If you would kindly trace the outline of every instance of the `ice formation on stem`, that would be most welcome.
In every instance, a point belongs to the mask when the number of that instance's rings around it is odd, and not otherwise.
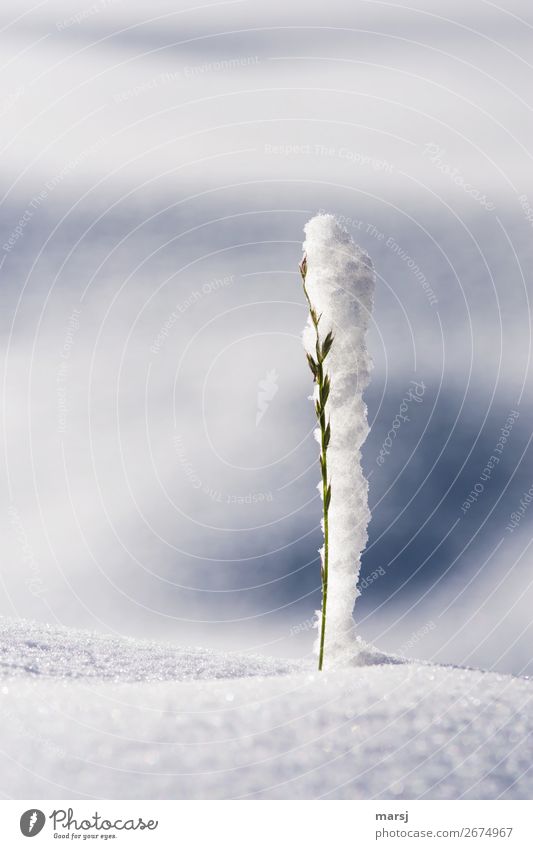
[[[362,394],[369,382],[372,363],[366,347],[365,337],[371,316],[375,278],[372,263],[367,254],[355,244],[346,229],[331,215],[320,215],[310,219],[305,228],[304,256],[300,269],[309,309],[309,318],[302,336],[315,386],[313,396],[318,425],[315,436],[320,446],[321,481],[319,487],[323,503],[322,527],[325,542],[321,549],[322,609],[318,613],[318,638],[316,646],[319,668],[323,668],[326,657],[329,665],[345,661],[354,654],[354,624],[352,616],[356,597],[361,555],[367,541],[367,528],[370,517],[368,505],[368,485],[361,468],[361,447],[368,433],[367,411]]]

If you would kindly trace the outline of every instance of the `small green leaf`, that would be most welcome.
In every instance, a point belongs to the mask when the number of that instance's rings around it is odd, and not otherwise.
[[[315,409],[317,418],[320,419],[322,412],[321,406],[320,405],[320,401],[317,400],[315,403]]]
[[[331,499],[331,483],[327,488],[326,492],[325,505],[324,504],[326,512],[329,508],[330,503]]]
[[[312,373],[313,373],[314,379],[316,380],[318,372],[318,367],[315,361],[311,355],[307,353],[307,360]]]
[[[321,351],[321,355],[320,359],[323,361],[327,356],[332,346],[334,339],[333,332],[329,331],[322,345]]]
[[[324,446],[326,450],[329,445],[330,440],[331,436],[331,431],[330,424],[329,421],[324,434]]]

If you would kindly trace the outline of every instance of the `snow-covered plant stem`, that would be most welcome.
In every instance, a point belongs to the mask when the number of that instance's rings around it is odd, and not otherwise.
[[[368,433],[367,412],[362,394],[369,382],[371,366],[365,340],[373,303],[374,273],[369,256],[355,245],[348,232],[330,215],[317,215],[305,227],[306,238],[300,271],[310,314],[302,337],[314,382],[313,398],[318,426],[314,434],[320,446],[321,481],[319,487],[323,503],[322,525],[324,544],[321,549],[322,607],[318,614],[319,637],[316,644],[319,668],[348,661],[357,653],[354,638],[353,610],[356,598],[361,556],[367,541],[367,527],[370,517],[368,506],[368,485],[361,468],[361,447]]]
[[[307,359],[318,390],[318,396],[315,400],[315,410],[320,432],[320,461],[322,481],[323,521],[324,546],[322,556],[321,570],[322,590],[322,602],[320,636],[318,669],[322,671],[324,656],[324,650],[327,606],[329,554],[329,528],[328,515],[331,496],[331,485],[328,480],[327,457],[327,451],[331,436],[330,421],[326,422],[326,406],[330,388],[330,377],[325,371],[324,364],[333,342],[333,335],[330,330],[321,343],[320,337],[319,324],[321,316],[317,314],[310,300],[305,283],[307,268],[307,262],[305,254],[299,267],[303,283],[304,292],[308,303],[310,316],[316,335],[315,351],[313,355],[307,352]]]

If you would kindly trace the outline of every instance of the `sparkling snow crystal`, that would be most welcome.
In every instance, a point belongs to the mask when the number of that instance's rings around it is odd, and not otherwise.
[[[331,439],[327,454],[328,472],[331,483],[331,500],[329,510],[329,574],[326,618],[325,657],[326,666],[348,659],[357,653],[352,614],[356,596],[361,554],[367,542],[367,527],[370,517],[367,495],[368,485],[361,468],[361,447],[368,433],[367,410],[362,395],[369,382],[372,363],[366,348],[365,336],[371,317],[375,279],[372,263],[367,254],[355,244],[346,229],[331,215],[318,215],[310,220],[305,227],[304,251],[307,258],[306,288],[312,305],[320,316],[320,336],[323,340],[330,329],[334,334],[334,342],[324,366],[332,384],[327,406],[331,429]],[[303,334],[304,347],[309,354],[314,355],[316,339],[315,330],[310,318]],[[320,430],[316,429],[315,436],[320,442]],[[316,387],[313,401],[319,396]]]

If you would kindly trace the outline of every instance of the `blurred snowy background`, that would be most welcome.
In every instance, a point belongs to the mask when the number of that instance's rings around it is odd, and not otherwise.
[[[0,613],[108,632],[288,656],[306,655],[315,636],[308,626],[319,601],[320,506],[309,375],[299,337],[307,315],[297,270],[305,221],[320,209],[337,214],[373,258],[379,279],[370,343],[376,367],[367,399],[372,430],[363,452],[373,514],[356,617],[362,636],[388,652],[519,673],[533,673],[531,648],[533,479],[530,303],[533,232],[531,7],[525,2],[332,0],[329,4],[236,2],[193,4],[115,0],[17,1],[0,7],[1,226],[2,454]],[[388,436],[401,409],[405,420]]]

